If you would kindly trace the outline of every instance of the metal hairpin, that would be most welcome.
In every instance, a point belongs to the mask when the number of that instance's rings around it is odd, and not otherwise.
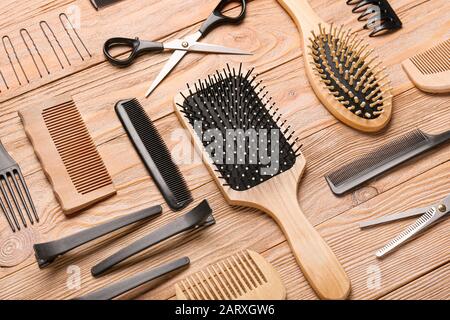
[[[85,44],[84,43],[68,17],[66,13],[60,13],[59,15],[59,19],[61,23],[72,44],[76,50],[82,60],[84,61],[85,59],[78,48],[69,32],[69,27],[68,29],[63,19],[64,17],[64,19],[76,36],[86,52],[89,56],[90,57],[92,57],[92,55]]]
[[[57,53],[55,48],[52,43],[51,39],[48,34],[45,30],[46,29],[49,31],[52,37],[55,41],[59,47],[65,58],[69,66],[71,65],[67,55],[59,41],[54,32],[50,26],[47,22],[47,21],[44,20],[39,23],[41,30],[46,38],[52,49],[54,54],[56,57],[62,69],[64,69],[64,66]]]
[[[419,208],[415,208],[399,213],[386,216],[373,220],[363,222],[359,225],[361,229],[404,219],[421,215],[421,217],[397,236],[376,252],[375,255],[380,258],[390,253],[415,236],[428,228],[435,223],[439,221],[450,213],[450,193],[447,197],[437,203],[427,207]]]
[[[44,66],[47,73],[48,74],[50,74],[49,70],[37,46],[34,40],[31,36],[27,29],[23,28],[20,31],[20,33],[22,40],[26,47],[30,55],[39,74],[42,79],[43,76],[40,70],[40,69],[28,43],[25,38],[25,35],[30,40],[33,47],[39,57],[41,62]]]
[[[399,29],[403,26],[401,21],[387,0],[347,0],[346,4],[355,6],[352,10],[353,13],[361,13],[357,21],[367,21],[363,29],[373,29],[369,35],[371,37],[394,31]]]
[[[2,37],[2,41],[4,49],[6,53],[11,66],[14,72],[19,85],[22,85],[22,82],[21,82],[13,61],[12,57],[7,47],[6,41],[9,42],[9,46],[11,47],[12,53],[14,55],[15,59],[19,65],[20,68],[27,82],[30,83],[29,79],[22,65],[18,56],[15,48],[9,36],[6,35]]]

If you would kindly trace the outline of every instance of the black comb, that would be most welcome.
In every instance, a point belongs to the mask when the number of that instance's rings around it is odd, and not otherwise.
[[[111,5],[120,1],[123,1],[121,0],[90,0],[90,1],[96,10],[98,10],[104,7]]]
[[[383,34],[397,30],[403,26],[401,21],[387,0],[348,0],[345,2],[349,5],[356,5],[352,10],[353,13],[361,13],[357,21],[367,21],[363,29],[373,29],[369,35],[371,37]]]
[[[400,164],[430,149],[450,140],[450,131],[435,135],[426,134],[420,130],[414,130],[361,157],[343,166],[337,170],[325,176],[326,180],[334,194],[340,195],[358,186],[375,177]]]
[[[174,210],[179,210],[187,206],[192,200],[192,196],[178,167],[173,161],[170,152],[154,125],[137,99],[120,100],[115,107],[116,112],[134,146],[170,208]]]
[[[220,131],[225,140],[231,129],[237,134],[233,139],[231,149],[237,152],[218,152],[210,142],[199,137],[225,183],[224,185],[229,186],[234,190],[243,191],[251,188],[291,168],[295,163],[300,147],[294,150],[297,139],[292,139],[294,132],[290,126],[285,126],[286,121],[279,123],[281,116],[265,89],[252,73],[253,69],[243,74],[240,65],[238,72],[227,65],[227,69],[223,69],[223,74],[218,71],[207,79],[194,84],[195,88],[194,94],[188,84],[189,96],[183,96],[184,103],[178,105],[183,113],[197,133],[206,132],[211,129]],[[254,141],[266,141],[267,151],[278,147],[280,152],[278,169],[274,172],[270,172],[270,158],[266,157],[265,151],[254,145],[253,153],[250,148]],[[279,132],[278,139],[272,141],[269,131]],[[245,139],[242,145],[241,154],[239,150],[238,139]],[[241,129],[242,136],[238,136]],[[268,134],[263,134],[266,129]]]
[[[39,222],[39,218],[31,196],[20,168],[16,161],[10,156],[0,141],[0,207],[12,231],[22,230],[17,216],[17,213],[23,226],[26,228],[28,227],[27,221],[23,212],[23,208],[31,224]]]

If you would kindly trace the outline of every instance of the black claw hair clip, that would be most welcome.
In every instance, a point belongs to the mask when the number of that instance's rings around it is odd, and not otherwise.
[[[392,32],[401,28],[403,24],[387,0],[347,0],[346,4],[355,6],[352,10],[353,13],[361,13],[357,21],[367,21],[363,29],[373,29],[369,35],[371,37]]]

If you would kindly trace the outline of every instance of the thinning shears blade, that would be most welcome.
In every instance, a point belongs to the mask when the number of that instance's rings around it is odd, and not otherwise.
[[[150,87],[146,93],[146,98],[152,93],[159,84],[171,71],[180,61],[186,55],[187,51],[176,50],[171,56],[159,73],[152,83]],[[187,41],[195,42],[202,37],[201,32],[197,32],[184,38]]]

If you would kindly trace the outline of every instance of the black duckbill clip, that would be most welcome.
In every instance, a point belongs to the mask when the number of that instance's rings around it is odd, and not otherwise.
[[[113,220],[91,228],[57,240],[45,243],[40,243],[33,246],[38,264],[40,268],[44,268],[51,263],[58,257],[71,250],[86,243],[112,232],[129,225],[142,220],[154,217],[162,212],[162,207],[157,205]]]
[[[206,227],[215,223],[215,220],[212,214],[212,210],[207,200],[203,200],[199,205],[184,215],[175,219],[157,230],[138,240],[126,247],[118,251],[114,254],[99,263],[92,268],[91,272],[94,277],[98,277],[119,263],[142,251],[151,247],[182,232],[201,227]]]
[[[179,259],[138,274],[137,275],[115,283],[109,286],[103,288],[96,291],[74,299],[75,300],[110,300],[122,295],[148,282],[167,276],[171,276],[184,270],[189,266],[190,262],[189,257],[184,257]]]
[[[361,13],[357,21],[367,21],[363,29],[373,29],[368,36],[372,37],[391,32],[399,29],[402,27],[402,23],[396,13],[387,0],[348,0],[345,2],[349,5],[356,5],[352,10],[353,13]]]

